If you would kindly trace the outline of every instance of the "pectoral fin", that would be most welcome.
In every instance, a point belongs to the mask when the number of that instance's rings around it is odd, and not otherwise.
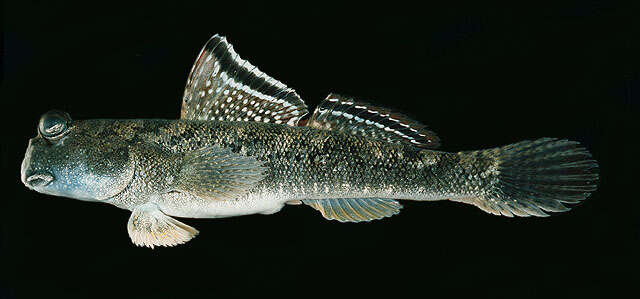
[[[340,198],[336,199],[302,200],[306,204],[321,212],[326,219],[333,220],[337,220],[341,222],[357,222],[374,220],[392,216],[398,213],[402,207],[398,202],[392,199],[374,198]]]
[[[225,200],[232,200],[244,194],[252,187],[264,178],[264,173],[267,168],[262,167],[262,162],[250,157],[231,152],[229,149],[225,149],[217,146],[213,146],[193,151],[187,154],[184,158],[184,163],[178,176],[176,188],[183,191],[193,194],[206,199]]]
[[[172,218],[162,213],[156,204],[152,203],[146,203],[135,208],[128,222],[127,227],[130,238],[135,245],[143,247],[145,246],[153,249],[156,246],[164,246],[169,247],[184,243],[192,239],[198,234],[197,230]]]

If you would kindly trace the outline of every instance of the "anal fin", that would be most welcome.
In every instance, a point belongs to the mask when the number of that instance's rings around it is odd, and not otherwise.
[[[393,199],[373,198],[339,198],[335,199],[321,199],[303,200],[304,203],[319,211],[326,219],[333,220],[337,220],[341,222],[358,222],[374,220],[392,216],[398,213],[403,206]]]
[[[129,219],[127,226],[129,235],[133,243],[138,246],[145,247],[154,248],[154,246],[164,246],[169,247],[184,243],[195,237],[199,233],[196,229],[188,225],[182,223],[163,213],[159,209],[157,205],[153,203],[146,203],[135,208]]]

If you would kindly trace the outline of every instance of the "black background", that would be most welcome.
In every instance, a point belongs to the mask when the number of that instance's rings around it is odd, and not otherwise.
[[[467,295],[486,297],[606,297],[627,287],[638,287],[640,260],[639,202],[635,185],[636,129],[640,78],[637,65],[639,27],[632,7],[589,1],[551,6],[413,6],[403,3],[334,5],[307,3],[276,5],[270,2],[214,1],[175,3],[52,3],[41,1],[14,1],[3,4],[2,163],[0,286],[0,297],[16,298],[71,297],[108,297],[169,298],[284,295],[332,297],[347,294],[410,294],[433,297]],[[404,112],[431,127],[443,140],[442,150],[453,151],[487,148],[545,136],[566,138],[584,143],[601,165],[600,189],[570,212],[546,218],[510,218],[487,215],[475,207],[451,202],[405,202],[401,215],[365,224],[343,224],[324,220],[317,211],[305,206],[288,206],[273,216],[256,215],[222,219],[185,219],[202,233],[184,246],[151,250],[132,246],[125,229],[130,212],[105,205],[52,197],[27,190],[19,180],[20,161],[41,114],[52,108],[67,110],[73,118],[177,118],[186,77],[203,43],[216,32],[226,36],[241,56],[296,90],[312,109],[330,92],[344,93]]]

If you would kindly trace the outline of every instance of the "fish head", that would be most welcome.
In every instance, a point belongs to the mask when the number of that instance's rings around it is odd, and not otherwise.
[[[38,135],[30,140],[21,167],[21,180],[28,188],[41,193],[89,201],[104,201],[122,192],[132,180],[134,171],[134,164],[129,152],[129,147],[115,136],[107,134],[96,134],[89,131],[96,128],[88,121],[73,121],[67,113],[55,110],[45,113],[41,118],[38,125]]]

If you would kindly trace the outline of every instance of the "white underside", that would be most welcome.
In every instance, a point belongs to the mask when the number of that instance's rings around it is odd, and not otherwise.
[[[253,214],[272,214],[280,211],[285,204],[287,200],[276,194],[262,194],[258,196],[249,195],[237,200],[229,200],[225,201],[221,200],[204,199],[182,194],[171,194],[160,197],[153,200],[160,208],[164,213],[171,216],[193,218],[218,218],[229,217]]]
[[[304,198],[300,198],[294,194],[290,193],[262,190],[262,192],[251,193],[235,200],[226,200],[204,199],[185,193],[169,193],[154,197],[149,201],[156,203],[163,213],[170,216],[190,218],[220,218],[256,214],[272,214],[281,210],[288,201],[304,199],[311,199],[338,198],[351,197],[355,198],[364,197],[376,197],[396,199],[410,199],[424,201],[440,200],[445,199],[441,196],[424,196],[420,198],[411,198],[411,194],[395,194],[392,196],[384,194],[371,194],[368,196],[349,196],[349,194],[315,194],[318,196],[311,196],[307,194]]]

